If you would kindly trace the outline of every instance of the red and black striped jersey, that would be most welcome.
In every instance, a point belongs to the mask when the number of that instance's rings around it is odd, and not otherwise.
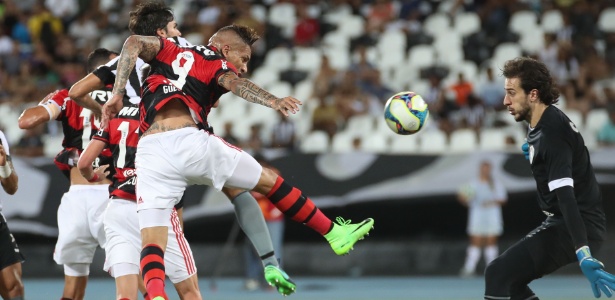
[[[84,148],[98,129],[99,125],[99,121],[95,119],[93,113],[88,109],[82,107],[70,99],[67,89],[63,89],[56,92],[48,101],[52,102],[60,108],[60,112],[55,120],[61,121],[64,137],[62,144],[63,148],[54,159],[56,166],[70,179],[70,168],[76,164],[75,160],[80,155]],[[111,166],[112,161],[110,149],[105,149],[94,163],[96,167],[102,165],[108,164]],[[108,100],[107,89],[92,92],[91,95],[101,105]]]
[[[144,81],[140,106],[141,120],[141,132],[146,131],[154,119],[158,110],[164,106],[170,99],[181,99],[192,112],[193,117],[197,123],[206,124],[209,111],[218,99],[228,91],[217,83],[218,77],[227,72],[233,72],[237,74],[236,68],[219,54],[215,48],[210,46],[194,46],[182,47],[167,39],[160,38],[161,47],[155,58],[149,62],[151,68],[149,77]]]
[[[103,130],[99,130],[92,138],[106,143],[113,155],[115,172],[112,182],[109,188],[110,196],[114,198],[136,201],[135,188],[136,182],[135,163],[134,165],[139,133],[139,122],[138,105],[128,103],[129,99],[125,99],[124,106],[120,111],[116,117],[109,121],[109,126]]]

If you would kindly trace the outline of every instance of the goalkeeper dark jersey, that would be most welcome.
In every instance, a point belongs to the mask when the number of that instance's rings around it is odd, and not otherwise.
[[[555,218],[564,219],[573,239],[577,241],[587,239],[602,240],[605,233],[606,220],[602,204],[602,196],[590,160],[589,153],[577,128],[561,110],[552,105],[547,107],[535,128],[531,128],[528,134],[529,154],[531,169],[537,184],[539,205],[546,214]],[[558,199],[555,190],[565,186],[573,186],[575,198],[574,200]],[[581,218],[576,214],[563,215],[561,208],[564,204],[568,207],[577,205]],[[576,201],[576,203],[565,203],[565,201]]]

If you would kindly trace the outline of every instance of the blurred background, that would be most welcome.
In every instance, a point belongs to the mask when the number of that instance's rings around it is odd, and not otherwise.
[[[615,250],[615,76],[615,0],[345,0],[317,1],[178,0],[165,2],[172,7],[182,35],[194,44],[205,44],[216,29],[234,22],[254,27],[262,37],[254,46],[248,77],[277,96],[291,95],[303,101],[301,112],[288,118],[227,93],[209,118],[216,134],[254,154],[259,153],[287,179],[301,188],[332,219],[339,214],[354,221],[370,216],[376,220],[374,232],[347,257],[336,257],[324,239],[305,227],[288,220],[283,234],[284,266],[289,273],[304,276],[458,275],[466,259],[468,209],[457,200],[458,189],[479,174],[479,164],[486,159],[493,165],[493,175],[505,186],[508,201],[502,206],[504,230],[499,243],[501,252],[545,219],[535,200],[535,186],[528,164],[520,152],[528,125],[515,122],[502,105],[504,90],[500,69],[506,60],[519,56],[532,56],[546,63],[563,92],[558,105],[579,128],[591,153],[609,217],[609,240],[598,257],[608,266],[615,265],[615,258],[604,255]],[[57,232],[55,212],[68,183],[51,161],[61,148],[62,128],[55,121],[30,131],[19,130],[16,121],[23,110],[36,104],[50,91],[67,88],[86,75],[85,57],[98,46],[119,51],[127,35],[128,14],[141,0],[5,0],[0,2],[0,127],[8,137],[20,182],[20,191],[13,197],[1,194],[8,223],[28,260],[24,265],[24,277],[62,277],[62,267],[54,265],[52,254]],[[185,227],[201,276],[243,276],[242,235],[233,236],[235,220],[230,202],[209,187],[191,187],[186,194]],[[383,121],[383,105],[390,96],[405,89],[421,94],[430,107],[430,118],[422,132],[408,137],[394,134]],[[101,271],[102,253],[92,268],[92,276],[108,276]],[[576,268],[565,268],[562,273],[581,274]],[[485,263],[479,262],[478,277]]]

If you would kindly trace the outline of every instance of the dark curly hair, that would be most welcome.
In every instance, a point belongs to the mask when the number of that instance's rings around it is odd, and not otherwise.
[[[110,60],[110,56],[113,55],[119,56],[119,53],[103,48],[98,48],[93,51],[88,55],[87,60],[87,68],[88,72],[92,72],[97,67],[106,63]]]
[[[535,89],[538,91],[539,99],[541,102],[547,105],[554,104],[558,102],[560,94],[556,84],[545,64],[529,57],[519,57],[514,59],[506,61],[506,62],[502,71],[503,76],[507,78],[519,78],[521,88],[523,89],[526,94],[529,94],[531,90]]]
[[[260,38],[260,37],[256,32],[255,30],[247,26],[235,24],[231,25],[229,25],[221,28],[217,31],[219,32],[232,31],[236,33],[242,40],[245,43],[250,46]]]
[[[130,12],[129,16],[130,18],[128,28],[134,34],[148,36],[157,36],[157,29],[165,29],[168,23],[174,20],[172,9],[162,2],[156,1],[152,1],[150,2],[145,2],[137,6],[135,10]]]

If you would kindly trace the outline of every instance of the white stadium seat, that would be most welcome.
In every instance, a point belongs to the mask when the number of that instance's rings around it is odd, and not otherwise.
[[[475,131],[470,129],[460,129],[452,132],[450,140],[449,150],[455,152],[469,152],[477,148],[478,146],[477,136]]]
[[[404,154],[406,155],[411,154],[415,154],[418,152],[419,146],[421,140],[419,134],[415,135],[406,136],[398,135],[390,138],[391,142],[390,148],[389,152],[393,154]]]
[[[507,148],[506,141],[505,141],[507,134],[501,129],[483,128],[480,133],[479,148],[482,150],[487,150],[492,151],[496,150],[498,151],[503,150]]]
[[[329,151],[329,137],[325,132],[321,131],[314,131],[309,133],[301,140],[300,145],[300,151],[307,153],[323,153]]]
[[[548,11],[544,13],[541,19],[541,26],[544,32],[551,33],[556,33],[561,30],[564,26],[564,21],[561,13],[558,9],[554,9]]]
[[[448,32],[452,29],[450,25],[450,20],[448,15],[444,13],[435,13],[428,16],[424,22],[424,26],[423,27],[426,32],[436,38],[439,34]]]
[[[368,114],[360,115],[353,116],[349,119],[346,127],[346,131],[354,133],[366,134],[372,132],[375,128],[374,123],[375,125],[375,120],[373,116]],[[378,120],[383,122],[385,120]]]
[[[294,50],[295,57],[294,64],[294,68],[298,70],[307,71],[311,73],[318,71],[321,65],[322,53],[320,49],[312,47],[295,47]]]
[[[331,151],[335,153],[346,153],[355,151],[352,144],[355,138],[360,138],[359,134],[344,131],[336,133],[333,137],[331,147]]]
[[[378,134],[371,133],[367,135],[363,135],[362,141],[362,145],[361,149],[366,152],[377,153],[389,153],[390,147],[387,142],[388,137]]]
[[[536,54],[544,48],[544,31],[539,27],[532,31],[527,31],[522,33],[520,39],[519,44],[523,50],[527,52],[532,54]]]
[[[606,109],[592,109],[588,114],[585,126],[585,129],[590,130],[597,131],[599,130],[608,122],[609,118],[608,113]]]
[[[288,38],[292,37],[294,34],[294,30],[296,23],[296,15],[295,6],[291,3],[276,3],[269,8],[268,21],[272,24],[277,26],[281,28],[284,36]]]
[[[582,130],[584,126],[583,122],[583,118],[582,114],[578,110],[572,109],[562,109],[562,110],[575,125],[579,130]]]
[[[448,150],[447,138],[444,132],[443,132],[438,129],[431,130],[419,133],[421,134],[420,138],[421,140],[419,144],[418,152],[423,153],[442,153]]]
[[[615,32],[615,8],[611,7],[611,8],[604,9],[601,13],[598,20],[598,28],[603,31],[606,32]]]
[[[509,23],[509,28],[514,32],[520,34],[526,31],[534,30],[538,27],[536,14],[534,12],[527,10],[519,11],[513,14]]]
[[[465,12],[459,14],[455,16],[455,21],[454,19],[455,24],[454,28],[460,35],[464,37],[477,32],[481,31],[481,21],[479,17],[476,13],[472,12]]]
[[[285,47],[278,47],[268,51],[264,61],[263,65],[280,71],[286,70],[291,68],[293,61],[292,51]]]
[[[435,50],[433,46],[429,45],[419,45],[412,47],[409,51],[408,63],[410,68],[415,68],[420,69],[420,68],[432,66],[435,62]]]
[[[345,36],[351,38],[355,38],[361,36],[364,32],[364,27],[365,21],[362,16],[352,15],[347,15],[342,17],[342,19],[339,24],[338,30]]]
[[[492,60],[492,64],[494,64],[498,67],[494,70],[499,70],[507,60],[513,59],[522,55],[522,51],[519,45],[512,43],[502,43],[496,47]]]

